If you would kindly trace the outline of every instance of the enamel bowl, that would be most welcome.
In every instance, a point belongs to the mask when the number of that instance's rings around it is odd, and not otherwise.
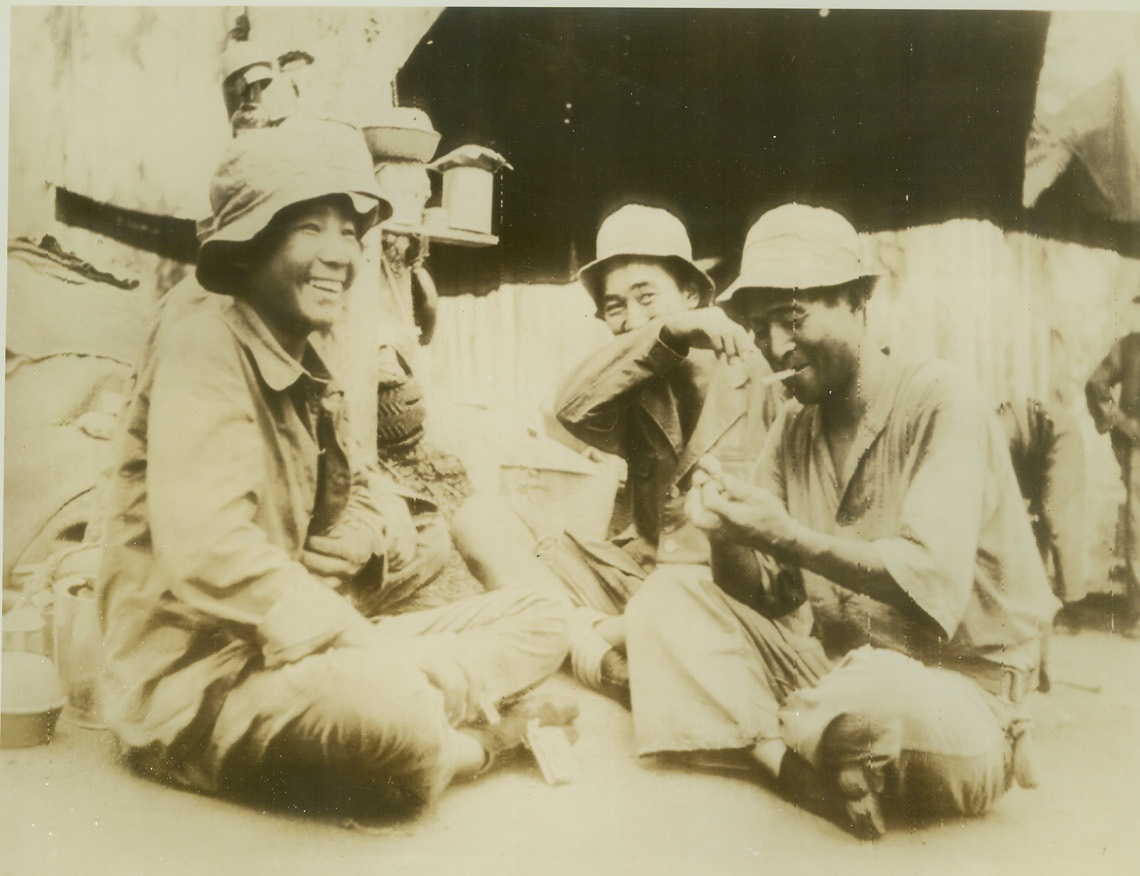
[[[65,698],[59,675],[52,661],[42,655],[17,651],[6,651],[0,658],[2,665],[0,684],[0,748],[20,748],[50,743],[58,719],[65,703]]]

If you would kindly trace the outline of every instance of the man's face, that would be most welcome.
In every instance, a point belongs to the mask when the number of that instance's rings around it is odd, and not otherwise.
[[[831,396],[845,393],[857,370],[865,329],[863,308],[853,309],[846,295],[835,295],[829,290],[809,290],[791,291],[756,290],[737,293],[734,309],[737,320],[753,332],[756,345],[764,354],[774,371],[795,369],[796,373],[787,384],[793,396],[803,404],[817,404]]]
[[[354,213],[339,200],[326,199],[303,205],[287,219],[276,247],[251,270],[246,298],[270,326],[295,337],[329,329],[343,313],[346,301],[345,293],[354,280],[356,263],[361,250]]]
[[[655,318],[696,307],[700,303],[696,293],[679,287],[671,274],[660,263],[650,260],[627,260],[608,267],[603,275],[600,308],[602,318],[613,333],[619,335],[635,330]]]

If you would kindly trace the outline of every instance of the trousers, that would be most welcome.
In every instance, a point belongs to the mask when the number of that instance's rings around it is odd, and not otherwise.
[[[856,763],[872,773],[887,808],[913,816],[981,814],[1001,796],[1012,782],[1013,739],[1025,727],[1019,706],[1006,696],[991,694],[961,673],[927,666],[898,652],[864,646],[833,662],[827,657],[819,641],[763,616],[722,592],[704,567],[668,567],[652,573],[625,609],[635,738],[638,754],[734,752],[777,738],[826,775]]]
[[[382,649],[335,647],[275,669],[252,669],[219,703],[212,726],[192,725],[193,736],[127,753],[134,768],[148,776],[205,792],[246,796],[299,797],[308,804],[352,805],[357,802],[382,808],[422,805],[434,799],[454,778],[442,751],[451,733],[441,693],[424,674],[400,656],[399,641],[427,637],[447,645],[472,675],[482,680],[486,694],[496,701],[523,691],[556,672],[567,654],[568,642],[562,606],[541,595],[515,590],[478,595],[435,609],[374,620],[391,645]]]

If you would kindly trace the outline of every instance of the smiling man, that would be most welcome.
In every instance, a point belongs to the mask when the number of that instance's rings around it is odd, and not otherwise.
[[[749,230],[739,278],[721,297],[777,370],[794,369],[789,388],[802,407],[788,406],[773,426],[752,484],[732,476],[713,458],[703,460],[687,504],[691,519],[710,534],[713,575],[665,575],[633,596],[626,613],[636,740],[640,753],[711,751],[740,758],[774,780],[783,795],[867,839],[882,835],[889,820],[983,813],[1016,779],[1033,784],[1024,741],[1024,698],[1034,687],[1042,634],[1055,610],[999,425],[989,405],[947,363],[910,361],[884,353],[868,339],[866,306],[876,279],[860,257],[860,238],[844,218],[829,210],[790,204],[767,213]],[[805,596],[815,621],[810,637],[772,620]]]
[[[743,329],[710,303],[715,285],[694,261],[691,243],[683,223],[667,209],[629,203],[604,218],[597,233],[596,258],[580,270],[579,277],[615,337],[574,369],[559,389],[555,403],[556,417],[571,434],[595,449],[623,458],[629,471],[624,495],[632,524],[608,541],[581,538],[573,532],[535,535],[522,527],[515,540],[548,566],[523,573],[507,561],[508,551],[482,551],[481,576],[494,581],[558,579],[543,585],[543,592],[559,592],[578,609],[571,617],[571,666],[579,680],[628,705],[629,690],[622,615],[627,600],[659,565],[709,563],[707,536],[684,517],[683,497],[701,454],[716,451],[727,466],[751,464],[783,396],[763,379],[770,371]],[[457,540],[461,548],[476,539]]]
[[[568,652],[563,606],[523,590],[475,596],[435,610],[394,615],[386,609],[404,593],[371,599],[391,583],[384,572],[416,547],[404,496],[359,459],[350,445],[344,394],[327,367],[321,336],[340,318],[367,230],[390,211],[374,184],[370,157],[358,129],[335,122],[295,118],[276,127],[247,131],[234,141],[215,174],[196,275],[166,294],[136,372],[135,387],[116,442],[99,594],[106,658],[101,683],[105,717],[129,764],[143,775],[203,792],[256,796],[260,802],[370,812],[428,803],[453,780],[481,773],[501,750],[521,744],[528,720],[563,723],[573,717],[573,706],[525,699],[488,727],[486,703],[514,696],[556,670]]]

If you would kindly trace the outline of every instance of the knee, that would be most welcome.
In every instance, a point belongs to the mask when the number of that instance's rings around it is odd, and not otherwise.
[[[519,517],[510,506],[500,497],[484,493],[475,493],[468,497],[455,512],[451,521],[451,534],[456,543],[469,543],[497,530],[507,529],[512,531]]]
[[[671,618],[689,616],[694,604],[702,600],[703,584],[690,576],[681,576],[676,570],[658,568],[649,575],[630,599],[625,609],[627,624],[643,627],[656,625]]]
[[[460,554],[476,576],[492,589],[504,586],[512,579],[522,577],[519,562],[533,559],[535,552],[535,536],[513,509],[500,497],[484,494],[474,494],[467,499],[453,515],[450,525],[451,540]]]
[[[288,798],[300,791],[315,805],[337,809],[407,810],[429,803],[446,782],[443,747],[447,724],[440,694],[423,675],[408,667],[391,666],[361,648],[329,652],[319,672],[308,673],[295,694],[309,703],[297,719],[271,740],[264,755],[263,768],[277,792]]]
[[[533,591],[508,591],[511,604],[510,612],[518,618],[521,625],[544,643],[544,651],[548,651],[554,671],[562,663],[570,649],[570,636],[568,614],[571,609],[566,603]]]

